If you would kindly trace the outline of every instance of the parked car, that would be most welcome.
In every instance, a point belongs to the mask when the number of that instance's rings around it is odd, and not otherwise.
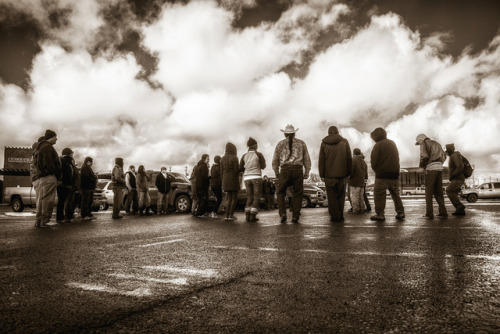
[[[326,193],[322,189],[315,185],[310,183],[304,183],[303,188],[302,208],[321,206],[327,205],[327,198]],[[291,188],[288,188],[286,194],[286,201],[287,203],[291,202],[292,196]]]
[[[25,207],[36,207],[36,196],[35,191],[33,187],[24,187],[18,186],[16,187],[6,187],[4,191],[4,202],[10,205],[14,212],[22,212]],[[92,211],[106,210],[108,207],[107,203],[106,196],[101,190],[97,189],[94,193],[92,207]],[[81,197],[78,191],[75,194],[75,207],[80,207]],[[56,197],[56,204],[57,202],[57,195]]]
[[[500,198],[500,182],[490,182],[488,183],[484,183],[474,188],[463,189],[460,194],[461,197],[466,199],[469,202],[473,203],[480,199],[496,198]]]
[[[419,186],[421,187],[409,188],[403,189],[402,195],[425,195],[425,186]]]

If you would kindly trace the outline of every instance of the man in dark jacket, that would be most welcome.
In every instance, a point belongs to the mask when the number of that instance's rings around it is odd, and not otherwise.
[[[218,155],[214,157],[214,163],[211,168],[210,177],[210,185],[213,192],[216,197],[216,204],[213,210],[212,214],[212,218],[218,218],[218,213],[222,200],[223,195],[222,192],[222,178],[220,164],[222,158]]]
[[[345,179],[350,175],[352,168],[352,157],[349,142],[339,134],[337,127],[331,126],[328,131],[328,135],[322,141],[320,148],[318,165],[320,177],[325,183],[328,201],[328,206],[331,222],[341,222],[345,220],[343,215],[345,199]]]
[[[449,157],[449,175],[450,184],[446,187],[446,192],[449,198],[456,210],[452,215],[459,216],[465,216],[465,206],[461,202],[458,195],[460,192],[461,188],[465,181],[465,177],[463,173],[463,169],[464,167],[461,154],[455,151],[454,143],[446,145],[446,153]]]
[[[130,165],[128,170],[125,174],[125,181],[126,187],[128,192],[125,207],[125,211],[127,215],[135,215],[138,211],[138,196],[136,178],[135,165]],[[132,206],[132,212],[130,210]]]
[[[46,130],[44,138],[46,139],[39,144],[38,148],[34,153],[33,157],[34,173],[32,177],[37,198],[36,209],[36,221],[35,225],[38,227],[44,227],[57,226],[57,223],[51,223],[50,221],[55,204],[55,200],[57,188],[57,184],[61,177],[61,164],[59,156],[53,146],[57,140],[57,136],[55,132],[51,130]]]
[[[209,162],[209,154],[203,154],[201,159],[198,163],[195,170],[196,188],[196,192],[198,200],[198,206],[196,214],[196,217],[200,218],[204,218],[207,211],[208,203],[208,192],[210,184],[209,169],[208,170]]]
[[[157,211],[157,215],[163,214],[167,214],[168,212],[169,195],[171,183],[171,181],[167,173],[166,167],[161,167],[161,172],[157,175],[155,180],[155,184],[158,190]]]
[[[58,203],[57,204],[56,217],[57,223],[62,223],[69,222],[73,216],[73,201],[76,188],[74,173],[75,165],[73,157],[73,152],[69,147],[62,150],[62,156],[60,157],[61,165],[61,181],[57,188]]]
[[[371,155],[371,166],[375,174],[374,196],[375,210],[376,214],[369,219],[379,221],[385,221],[386,190],[388,190],[395,205],[396,214],[396,219],[401,220],[405,218],[404,208],[399,193],[398,183],[400,170],[399,153],[395,143],[391,140],[387,139],[387,132],[382,128],[377,128],[371,133],[371,137],[375,142]]]
[[[81,189],[82,195],[81,214],[81,218],[85,220],[89,220],[93,218],[91,213],[91,209],[93,200],[93,192],[95,191],[97,183],[97,177],[92,169],[93,161],[92,157],[86,157],[83,165],[81,171]]]
[[[121,209],[122,205],[123,193],[126,187],[125,180],[125,176],[123,170],[124,163],[122,158],[115,158],[115,165],[112,170],[111,176],[112,180],[113,194],[114,194],[112,219],[117,219],[124,218],[120,214]]]

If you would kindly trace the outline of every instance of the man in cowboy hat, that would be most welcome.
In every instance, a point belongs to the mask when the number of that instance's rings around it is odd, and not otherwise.
[[[298,223],[300,214],[303,191],[303,180],[308,179],[311,166],[311,161],[306,144],[300,139],[295,138],[295,133],[300,129],[295,129],[294,126],[289,124],[284,130],[281,130],[284,134],[286,138],[278,143],[275,149],[272,163],[272,167],[278,180],[277,197],[281,222],[285,223],[287,219],[285,204],[285,195],[287,187],[293,186],[293,201],[292,199],[293,212],[292,223]]]

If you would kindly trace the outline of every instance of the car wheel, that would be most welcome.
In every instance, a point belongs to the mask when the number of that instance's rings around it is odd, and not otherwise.
[[[411,195],[411,192],[406,192],[405,195]]]
[[[476,202],[478,198],[477,194],[469,194],[468,196],[467,194],[466,200],[471,203],[475,203]]]
[[[17,197],[13,199],[11,203],[12,209],[15,212],[22,212],[24,209],[24,205],[21,199],[22,198]]]
[[[310,206],[311,204],[310,200],[306,197],[304,197],[302,198],[302,202],[301,206],[302,208],[306,208]]]
[[[109,208],[109,204],[107,203],[100,203],[99,206],[99,210],[101,211],[105,211]]]
[[[190,212],[191,208],[191,199],[186,195],[181,195],[177,197],[175,201],[175,206],[176,210],[180,213],[186,213]]]

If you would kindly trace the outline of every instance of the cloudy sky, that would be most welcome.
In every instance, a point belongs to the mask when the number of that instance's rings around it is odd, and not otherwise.
[[[58,133],[57,151],[71,147],[79,164],[86,155],[95,157],[95,170],[104,171],[111,169],[115,156],[123,157],[126,164],[144,164],[147,169],[157,169],[164,164],[179,172],[195,164],[203,153],[223,156],[226,141],[236,143],[239,157],[245,152],[247,137],[254,136],[270,167],[275,144],[284,137],[280,130],[290,123],[299,128],[297,137],[307,142],[315,170],[320,142],[330,125],[336,125],[353,147],[358,147],[369,157],[373,143],[368,134],[377,127],[384,127],[398,146],[402,166],[418,166],[418,148],[413,140],[421,132],[443,144],[453,142],[476,166],[476,170],[486,175],[500,171],[500,36],[500,1],[459,1],[279,0],[275,1],[243,0],[168,1],[164,0],[0,0],[0,163],[3,167],[3,146],[29,146],[49,128]]]

